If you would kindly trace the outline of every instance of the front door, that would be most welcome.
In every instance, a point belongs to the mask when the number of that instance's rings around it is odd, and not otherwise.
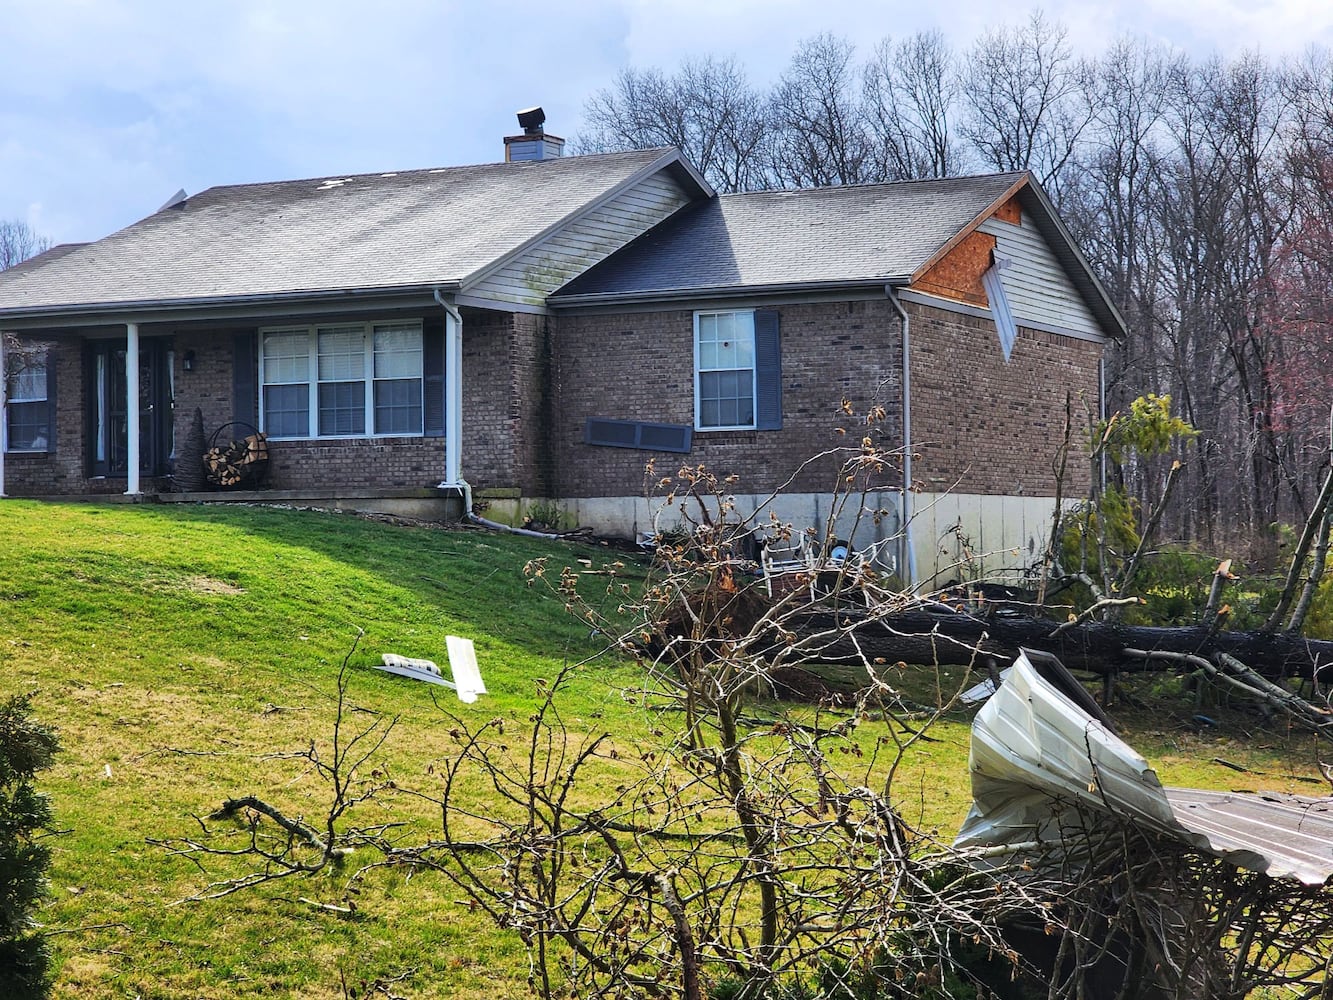
[[[122,477],[128,473],[128,452],[127,441],[128,411],[126,365],[127,352],[123,340],[92,341],[89,350],[89,455],[91,474],[95,477]],[[174,356],[171,337],[145,337],[139,342],[140,474],[157,476],[170,474],[174,454],[173,383]]]

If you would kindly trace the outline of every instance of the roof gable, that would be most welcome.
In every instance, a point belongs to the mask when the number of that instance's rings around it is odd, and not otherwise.
[[[625,187],[666,168],[683,177],[693,196],[712,194],[673,149],[211,188],[39,268],[0,278],[0,315],[114,306],[149,307],[311,293],[420,287],[457,287]]]
[[[678,291],[740,290],[832,284],[905,282],[1006,194],[1024,174],[1003,174],[959,179],[723,195],[685,210],[610,260],[560,289],[557,299]]]
[[[567,306],[888,285],[911,287],[992,218],[1013,215],[1015,198],[1032,220],[1085,306],[1108,335],[1123,332],[1123,321],[1030,172],[1014,172],[961,178],[727,195],[690,206],[550,296],[551,304]]]

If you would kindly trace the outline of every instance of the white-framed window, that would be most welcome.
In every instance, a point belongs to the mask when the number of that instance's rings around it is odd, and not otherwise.
[[[740,430],[756,428],[756,379],[754,310],[715,312],[697,312],[694,317],[695,371],[695,428],[699,430]]]
[[[274,328],[260,330],[260,428],[272,438],[340,438],[386,436],[420,436],[423,432],[423,334],[421,321],[381,322]]]
[[[7,414],[5,450],[13,452],[45,452],[49,450],[51,437],[47,360],[44,354],[23,354],[9,357],[6,391]]]

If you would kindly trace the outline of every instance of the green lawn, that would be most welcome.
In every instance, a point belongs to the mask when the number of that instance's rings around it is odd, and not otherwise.
[[[393,989],[416,998],[526,996],[527,963],[519,941],[484,924],[440,876],[377,872],[362,883],[354,920],[314,909],[300,898],[342,903],[345,874],[282,882],[219,900],[182,904],[216,877],[148,842],[198,834],[200,817],[231,795],[254,792],[294,815],[317,811],[323,786],[294,752],[331,735],[338,667],[351,649],[351,718],[398,717],[380,762],[403,784],[429,785],[454,749],[446,710],[475,724],[499,715],[522,726],[538,701],[538,681],[596,654],[600,645],[553,594],[524,584],[522,565],[541,554],[581,570],[580,558],[601,565],[613,552],[473,531],[399,526],[343,515],[244,507],[43,505],[5,500],[0,510],[0,695],[36,690],[35,713],[60,727],[64,746],[57,768],[42,777],[58,815],[51,897],[42,919],[57,934],[59,998],[338,997],[385,977],[407,974]],[[1311,790],[1288,777],[1290,746],[1275,738],[1244,742],[1219,734],[1202,735],[1146,715],[1129,737],[1160,769],[1167,782]],[[912,749],[896,786],[907,820],[950,835],[967,808],[966,718],[943,722]],[[625,748],[640,747],[662,723],[641,700],[621,697],[639,681],[631,665],[601,656],[580,666],[562,701],[562,716],[576,732],[608,732]],[[367,669],[385,650],[444,661],[445,636],[472,636],[490,695],[468,706],[437,688]],[[426,837],[431,817],[404,804],[391,816]],[[1216,755],[1274,776],[1262,779],[1213,764]],[[782,706],[758,706],[756,713],[770,718]],[[593,593],[607,581],[589,576]]]

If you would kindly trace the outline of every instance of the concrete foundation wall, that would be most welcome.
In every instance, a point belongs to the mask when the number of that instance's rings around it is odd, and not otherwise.
[[[1048,537],[1054,508],[1054,498],[971,494],[916,494],[911,497],[912,511],[910,529],[918,586],[926,590],[953,582],[983,580],[1022,583],[1028,570],[1038,562]],[[736,517],[759,527],[772,524],[770,513],[796,533],[811,529],[821,538],[831,525],[833,537],[850,541],[855,550],[872,555],[883,571],[896,573],[901,559],[898,494],[885,494],[877,501],[883,512],[879,517],[856,501],[839,503],[830,493],[787,493],[773,501],[768,495],[736,495]],[[678,504],[669,508],[660,497],[587,497],[559,500],[531,497],[491,498],[484,517],[516,526],[534,507],[555,504],[564,512],[560,529],[589,528],[595,535],[641,541],[649,533],[674,529],[682,523]]]

